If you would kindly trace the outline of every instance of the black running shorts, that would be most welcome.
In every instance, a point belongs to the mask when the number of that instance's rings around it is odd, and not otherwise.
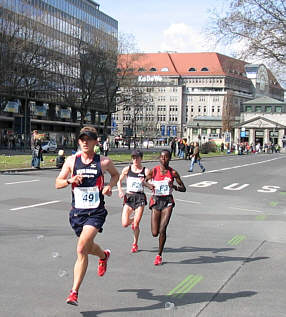
[[[74,209],[73,208],[70,212],[69,219],[71,226],[75,232],[78,237],[79,237],[82,231],[84,225],[90,225],[95,227],[100,231],[98,232],[102,232],[102,228],[108,213],[106,209],[103,209],[105,208],[94,211],[92,210],[88,210],[84,212],[78,213],[78,210]]]
[[[126,193],[124,197],[124,204],[126,204],[132,208],[134,210],[141,206],[143,206],[147,205],[147,201],[145,193],[141,192],[137,192],[135,193]]]
[[[149,208],[151,209],[155,209],[159,211],[161,211],[166,208],[172,206],[172,209],[175,205],[174,199],[172,195],[164,196],[158,196],[152,195],[150,199]]]

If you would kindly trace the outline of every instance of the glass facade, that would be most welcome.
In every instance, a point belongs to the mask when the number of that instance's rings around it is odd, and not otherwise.
[[[66,102],[58,92],[62,87],[57,75],[61,74],[67,77],[67,89],[76,90],[73,80],[79,78],[80,72],[78,61],[79,52],[78,43],[87,43],[105,49],[117,50],[118,32],[118,21],[98,10],[100,5],[92,0],[0,0],[0,22],[2,26],[9,25],[9,31],[20,30],[17,35],[21,40],[30,33],[29,39],[49,49],[44,51],[59,52],[53,56],[61,56],[57,63],[51,62],[44,66],[46,73],[53,74],[46,79],[47,86],[38,87],[31,91],[28,98],[28,106],[25,106],[25,101],[23,95],[17,95],[19,102],[11,96],[10,100],[6,103],[0,104],[0,116],[6,117],[4,121],[0,119],[0,149],[3,145],[3,141],[8,133],[15,134],[15,117],[25,118],[25,127],[16,133],[25,134],[25,138],[29,139],[28,135],[30,130],[37,129],[48,133],[59,142],[63,136],[73,139],[79,126],[79,113],[77,109]],[[101,124],[97,118],[94,108],[86,114],[85,122],[97,125]],[[45,63],[45,56],[41,60]],[[68,60],[68,67],[64,64]]]
[[[117,45],[118,29],[118,22],[105,14],[99,10],[99,5],[89,0],[0,0],[0,7],[20,15],[26,16],[40,24],[44,24],[46,28],[50,28],[51,32],[45,34],[48,43],[54,49],[59,48],[67,54],[73,54],[72,43],[72,38],[80,38],[84,41],[91,43],[97,41],[103,46],[107,48],[111,46]]]

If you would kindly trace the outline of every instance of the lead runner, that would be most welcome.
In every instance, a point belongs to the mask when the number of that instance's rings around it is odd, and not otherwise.
[[[107,211],[105,208],[104,195],[111,196],[112,192],[112,187],[116,186],[119,177],[119,173],[110,158],[101,156],[94,152],[94,147],[97,143],[98,134],[95,128],[91,127],[85,127],[80,130],[80,134],[77,140],[82,151],[67,158],[59,175],[56,180],[56,189],[64,188],[70,185],[72,186],[72,208],[70,212],[70,223],[77,236],[79,237],[77,244],[77,259],[74,266],[74,276],[72,288],[66,302],[72,305],[78,305],[78,292],[85,275],[88,265],[88,254],[99,256],[98,271],[98,275],[102,276],[106,273],[108,259],[110,255],[110,250],[104,250],[97,244],[94,241],[95,236],[101,231],[107,215]],[[110,181],[108,185],[104,186],[104,171],[110,174]]]

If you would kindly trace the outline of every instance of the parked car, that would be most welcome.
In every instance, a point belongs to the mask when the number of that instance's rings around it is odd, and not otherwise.
[[[55,153],[57,149],[57,144],[55,140],[51,140],[47,141],[43,141],[42,144],[42,148],[43,152],[47,153],[49,152],[53,152]]]

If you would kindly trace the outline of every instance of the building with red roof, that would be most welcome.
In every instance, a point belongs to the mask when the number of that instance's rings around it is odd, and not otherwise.
[[[186,138],[188,142],[193,141],[205,142],[215,138],[222,138],[225,131],[232,132],[233,140],[235,127],[241,123],[241,114],[244,102],[265,96],[284,102],[284,91],[270,70],[261,64],[257,65],[214,52],[194,53],[181,53],[167,52],[163,53],[154,53],[122,55],[119,64],[123,65],[129,59],[129,68],[134,79],[133,88],[141,91],[147,97],[136,115],[132,115],[132,103],[124,110],[116,112],[113,117],[117,123],[118,133],[124,136],[128,135],[144,138],[151,138],[167,142],[171,137]]]

